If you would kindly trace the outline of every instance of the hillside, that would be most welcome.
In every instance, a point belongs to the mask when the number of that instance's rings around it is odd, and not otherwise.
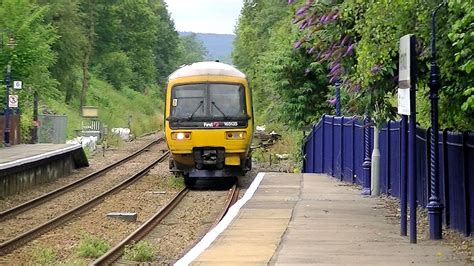
[[[232,63],[231,55],[233,47],[233,42],[236,35],[228,34],[224,34],[202,33],[195,33],[197,39],[202,42],[208,53],[205,59],[208,60],[218,60],[222,62],[228,63]],[[182,36],[186,36],[192,34],[191,32],[178,32]]]

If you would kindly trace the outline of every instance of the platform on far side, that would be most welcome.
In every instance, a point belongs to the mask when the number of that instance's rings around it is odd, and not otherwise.
[[[87,158],[80,144],[22,144],[0,149],[0,197],[4,197],[18,192],[29,187],[49,181],[69,174],[72,169],[87,166],[89,165]]]
[[[323,265],[329,264],[348,265],[410,265],[465,265],[466,261],[456,256],[448,245],[442,241],[418,240],[418,244],[410,244],[408,237],[399,236],[400,229],[398,222],[389,216],[381,198],[361,197],[360,190],[351,185],[340,182],[326,175],[308,174],[266,173],[252,198],[242,207],[233,221],[191,264],[196,265]]]

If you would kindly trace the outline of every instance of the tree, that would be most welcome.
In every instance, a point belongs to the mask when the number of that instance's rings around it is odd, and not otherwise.
[[[55,29],[49,24],[44,22],[45,15],[48,11],[48,6],[44,6],[40,7],[27,0],[5,0],[0,3],[0,29],[2,29],[2,43],[7,44],[7,38],[14,38],[16,42],[16,47],[12,50],[4,46],[0,55],[0,63],[1,69],[5,69],[9,61],[11,63],[12,77],[15,80],[22,80],[25,87],[31,87],[37,90],[43,94],[53,96],[59,93],[55,90],[50,90],[55,84],[55,80],[50,76],[49,68],[56,62],[56,54],[52,51],[51,46],[58,38]],[[21,92],[21,100],[20,105],[27,103],[32,93]],[[6,102],[2,100],[2,105]]]
[[[180,65],[203,61],[207,53],[206,49],[201,41],[196,38],[196,34],[192,33],[190,35],[182,36],[180,38],[180,44],[179,48],[180,54],[179,63]]]

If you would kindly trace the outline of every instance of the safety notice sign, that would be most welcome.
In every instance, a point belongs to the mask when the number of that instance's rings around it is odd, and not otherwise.
[[[18,106],[18,95],[9,95],[9,107],[12,108],[17,108]]]

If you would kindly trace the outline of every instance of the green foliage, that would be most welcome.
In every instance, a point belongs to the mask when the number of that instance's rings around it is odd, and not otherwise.
[[[22,142],[28,141],[31,126],[33,91],[38,91],[41,105],[45,105],[48,112],[64,114],[68,115],[68,137],[74,137],[74,131],[80,128],[81,119],[78,112],[82,105],[96,105],[100,107],[101,120],[110,127],[128,127],[128,116],[132,115],[132,131],[135,135],[159,129],[162,125],[163,94],[161,88],[167,76],[183,62],[191,60],[201,60],[204,53],[202,46],[189,40],[181,41],[166,8],[166,4],[161,0],[118,1],[98,0],[5,0],[0,2],[0,15],[1,43],[6,44],[10,37],[14,37],[17,45],[13,51],[4,44],[0,49],[0,68],[4,72],[8,63],[11,62],[12,80],[23,80],[24,89],[18,92],[20,100]],[[0,109],[4,108],[5,94],[0,95]]]
[[[264,123],[280,121],[294,128],[300,128],[316,121],[320,115],[330,110],[326,100],[328,90],[321,64],[314,64],[310,66],[311,59],[302,52],[293,50],[292,42],[296,35],[296,30],[292,29],[291,22],[293,14],[284,8],[285,2],[272,0],[258,1],[247,0],[244,4],[238,26],[236,30],[237,35],[234,43],[233,60],[238,67],[246,72],[250,79],[254,97],[254,105],[257,116],[257,123]]]
[[[52,248],[51,247],[41,246],[35,246],[32,250],[32,255],[33,261],[35,264],[42,265],[52,265],[56,263],[58,258],[57,252]]]
[[[143,262],[152,261],[155,255],[152,245],[147,242],[143,241],[139,241],[138,243],[134,243],[133,245],[128,245],[125,247],[124,254],[124,259],[130,261]]]
[[[106,253],[110,246],[106,241],[90,235],[83,235],[79,244],[76,248],[76,253],[79,257],[90,258],[97,258]]]
[[[113,85],[116,89],[120,89],[131,85],[131,80],[133,76],[132,65],[128,56],[123,52],[111,52],[103,55],[101,62],[98,66],[99,71],[108,82]]]
[[[298,26],[302,31],[295,46],[305,48],[318,55],[312,63],[327,62],[330,69],[328,76],[331,82],[337,78],[343,79],[343,95],[348,101],[343,103],[347,114],[362,114],[368,111],[378,123],[395,118],[396,89],[398,85],[398,58],[399,40],[404,34],[413,33],[417,38],[418,78],[418,88],[425,89],[427,84],[430,61],[431,16],[433,9],[443,1],[388,0],[382,1],[339,0],[341,1],[299,1],[300,5],[295,16]],[[444,127],[452,127],[458,129],[470,129],[474,128],[473,91],[473,76],[469,75],[474,67],[473,53],[474,45],[473,29],[474,25],[474,6],[472,0],[449,0],[447,7],[441,8],[436,19],[437,57],[441,71],[440,110],[440,121]],[[418,104],[422,110],[428,110],[428,98],[420,96]],[[418,114],[421,121],[428,120],[429,112],[423,112]]]
[[[55,81],[51,77],[48,69],[55,63],[56,56],[51,49],[51,44],[55,42],[58,38],[53,27],[49,24],[44,22],[44,18],[49,6],[39,7],[27,0],[6,0],[0,2],[0,27],[2,39],[2,44],[0,56],[0,69],[4,72],[8,63],[11,62],[11,72],[12,80],[22,80],[25,88],[33,87],[45,94],[53,96],[59,93],[50,87],[55,85]],[[20,100],[20,109],[31,104],[31,95],[26,89],[19,92]],[[9,38],[14,38],[16,45],[13,50],[6,46]],[[1,106],[4,107],[5,99],[2,94]]]

